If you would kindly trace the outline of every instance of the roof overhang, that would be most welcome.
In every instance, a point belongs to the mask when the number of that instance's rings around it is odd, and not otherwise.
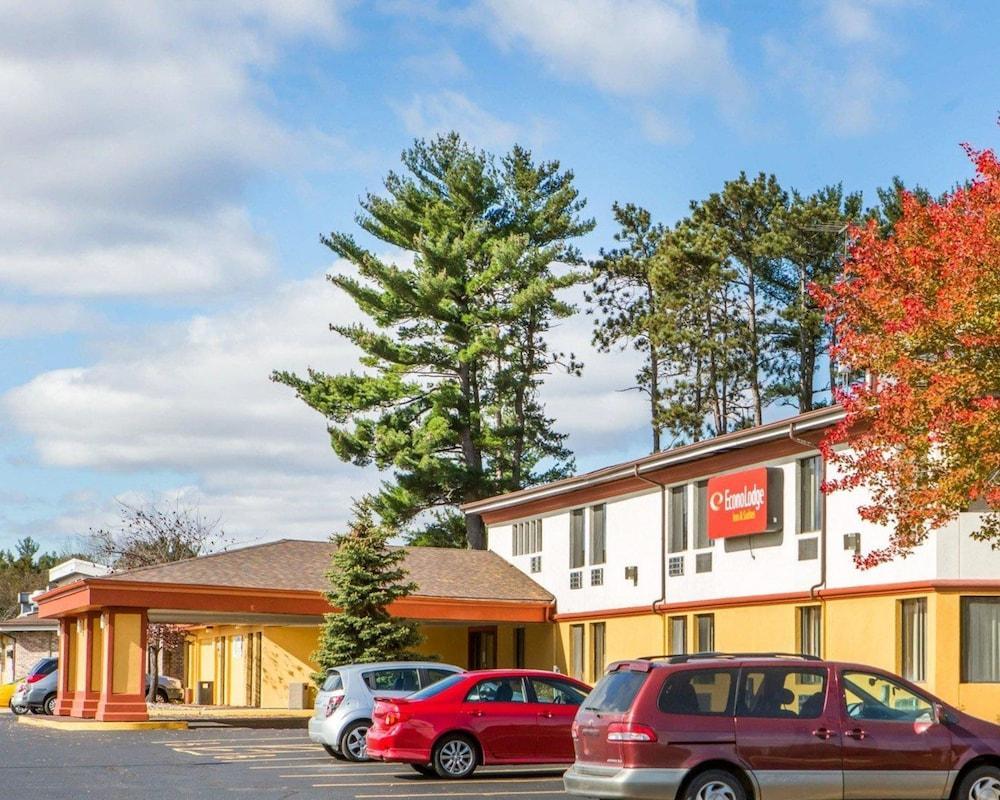
[[[302,624],[303,617],[318,620],[333,610],[322,592],[310,590],[283,590],[209,585],[157,583],[100,578],[84,579],[49,591],[37,598],[39,619],[56,619],[104,609],[145,609],[157,620],[182,623],[197,617],[199,624],[205,624],[216,614],[220,623],[228,619],[262,617],[279,620],[284,618],[284,624]],[[548,619],[553,605],[551,601],[515,601],[445,597],[410,596],[393,603],[388,610],[395,616],[424,621],[467,622],[543,622]]]
[[[463,512],[481,514],[488,523],[502,522],[573,505],[652,489],[645,478],[668,482],[682,482],[707,474],[815,449],[824,431],[844,418],[846,412],[839,406],[831,406],[791,418],[693,443],[581,475],[461,505]],[[815,444],[811,447],[801,444],[803,440]]]

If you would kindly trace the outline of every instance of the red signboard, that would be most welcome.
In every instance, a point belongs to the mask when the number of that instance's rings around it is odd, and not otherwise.
[[[757,468],[750,470],[710,478],[707,486],[708,534],[710,540],[763,533],[780,529],[782,521],[782,470],[775,468]]]

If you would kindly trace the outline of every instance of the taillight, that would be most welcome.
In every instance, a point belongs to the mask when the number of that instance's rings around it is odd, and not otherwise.
[[[25,680],[28,684],[37,682],[46,676],[39,673],[38,674],[28,675]]]
[[[607,739],[608,742],[657,742],[657,737],[655,731],[651,728],[645,725],[634,723],[611,723],[608,728]]]
[[[325,716],[328,717],[332,715],[343,701],[344,697],[342,694],[337,695],[331,695],[327,700],[325,711]]]
[[[387,728],[397,724],[398,724],[406,720],[408,718],[404,714],[401,709],[393,707],[385,713],[384,723]]]
[[[571,726],[571,735],[574,740],[579,738],[578,733],[579,735],[579,727],[578,723],[575,718]]]

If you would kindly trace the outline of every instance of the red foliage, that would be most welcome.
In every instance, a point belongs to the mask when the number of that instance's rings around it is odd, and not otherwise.
[[[853,246],[842,277],[828,292],[813,286],[813,293],[837,331],[831,355],[848,371],[874,377],[836,396],[846,411],[846,418],[825,438],[821,449],[835,470],[824,491],[866,488],[873,499],[859,511],[864,519],[893,528],[890,545],[856,559],[863,569],[908,554],[934,530],[955,519],[957,513],[978,501],[1000,510],[1000,162],[993,152],[965,148],[976,167],[976,179],[942,199],[923,205],[911,196],[903,196],[902,215],[890,236],[881,237],[874,223],[852,229]],[[990,511],[975,536],[1000,544],[1000,514]]]

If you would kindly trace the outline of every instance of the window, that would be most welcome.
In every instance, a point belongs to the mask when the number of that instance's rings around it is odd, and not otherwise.
[[[703,715],[732,715],[735,678],[735,670],[702,670],[698,669],[676,672],[668,676],[664,682],[658,701],[660,711],[670,714]]]
[[[603,675],[606,664],[606,624],[603,622],[591,624],[591,640],[592,652],[591,675],[591,682],[594,683]]]
[[[582,572],[578,570],[570,573],[570,589],[574,590],[582,588]]]
[[[514,629],[514,655],[515,667],[521,669],[525,668],[526,660],[526,642],[525,638],[526,634],[524,627],[519,627]]]
[[[331,670],[328,672],[322,687],[322,691],[327,692],[339,690],[343,689],[343,680],[341,674],[335,670]]]
[[[688,537],[687,530],[688,520],[687,495],[686,486],[678,486],[670,489],[670,517],[669,552],[682,552],[686,550],[688,545]]]
[[[768,718],[789,718],[812,719],[821,716],[825,703],[827,671],[820,669],[763,668],[744,671],[737,712],[741,716]]]
[[[714,626],[714,614],[701,614],[695,615],[696,641],[696,652],[715,652]]]
[[[606,506],[602,504],[591,507],[590,550],[590,564],[605,564],[606,556]]]
[[[696,573],[707,573],[712,571],[713,554],[709,552],[710,553],[698,553],[695,557],[695,563]]]
[[[516,556],[542,552],[542,519],[535,519],[514,523],[512,527],[512,554]]]
[[[708,536],[708,509],[707,500],[708,480],[696,482],[696,518],[695,549],[700,549],[710,547],[713,543]]]
[[[933,706],[927,699],[890,679],[880,674],[845,671],[842,675],[842,684],[848,717],[858,720],[897,721],[911,723],[917,721],[932,721],[935,717]]]
[[[529,682],[534,693],[535,702],[542,704],[556,704],[574,706],[579,706],[585,698],[586,694],[570,683],[556,679],[531,678]]]
[[[961,602],[961,628],[962,682],[972,683],[981,682],[1000,682],[1000,597],[962,597]]]
[[[684,572],[684,556],[675,556],[668,559],[668,575],[671,577],[676,577],[683,576]]]
[[[428,686],[456,674],[454,671],[435,668],[424,669],[424,686]]]
[[[900,601],[900,671],[903,677],[914,682],[922,682],[926,680],[927,630],[927,598],[916,598]]]
[[[649,673],[626,670],[617,670],[607,674],[600,680],[586,699],[584,708],[595,711],[621,713],[629,710],[635,697],[648,678]]]
[[[585,562],[584,517],[584,509],[576,509],[571,512],[570,523],[570,569],[576,569],[584,566]]]
[[[822,656],[822,612],[820,606],[805,606],[798,609],[798,644],[799,652],[806,655]]]
[[[416,669],[394,669],[380,670],[363,673],[363,680],[371,691],[404,691],[411,692],[419,689],[418,674]]]
[[[423,700],[437,695],[460,682],[465,678],[464,674],[459,673],[457,674],[451,674],[447,677],[427,686],[419,691],[408,696],[412,700]]]
[[[602,586],[604,582],[604,572],[603,568],[596,568],[591,570],[591,586]]]
[[[669,618],[669,655],[682,655],[687,654],[687,618],[683,616]]]
[[[799,532],[811,532],[818,531],[821,526],[820,514],[821,506],[820,477],[820,456],[809,457],[798,461],[799,485]]]
[[[584,625],[570,625],[570,649],[571,653],[570,666],[572,677],[582,680],[584,676]]]
[[[466,697],[466,702],[504,702],[523,703],[527,702],[525,688],[521,678],[495,678],[480,681],[476,684]]]

